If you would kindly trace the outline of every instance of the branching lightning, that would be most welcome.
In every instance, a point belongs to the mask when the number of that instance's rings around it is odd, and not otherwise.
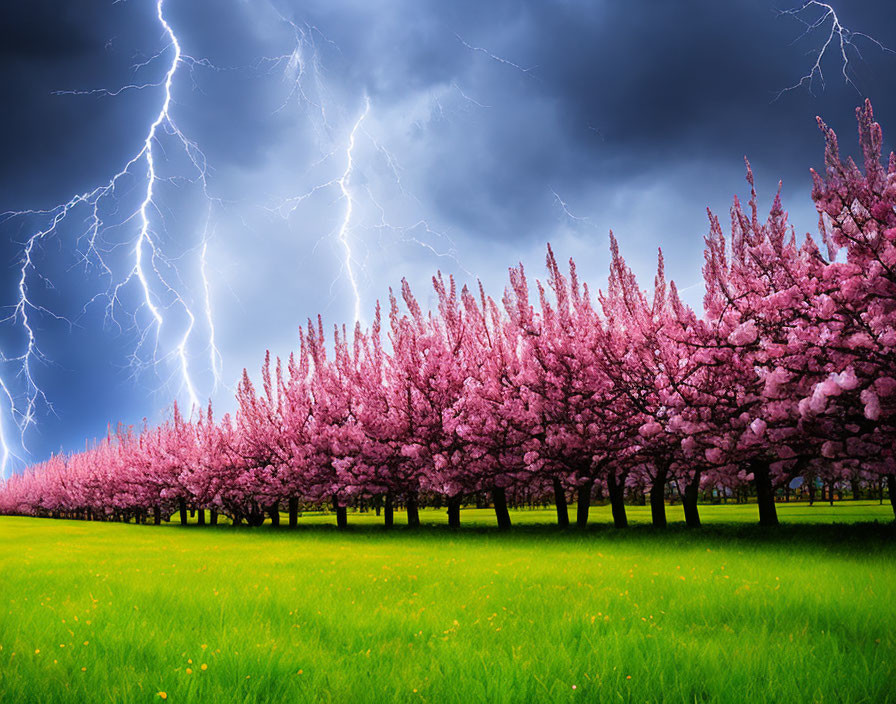
[[[157,161],[162,136],[173,137],[195,170],[189,181],[200,185],[210,207],[214,199],[209,195],[205,157],[199,147],[182,132],[171,117],[172,92],[176,74],[181,66],[211,65],[184,55],[179,39],[163,13],[164,0],[156,0],[156,15],[168,45],[135,69],[154,63],[170,51],[172,57],[161,81],[133,83],[113,89],[72,90],[56,91],[60,95],[100,95],[113,97],[132,90],[161,89],[161,104],[150,124],[138,150],[105,184],[74,196],[66,202],[46,210],[11,211],[1,214],[0,221],[23,217],[47,217],[47,225],[30,235],[25,241],[19,266],[18,297],[10,315],[1,322],[16,322],[24,335],[24,351],[16,355],[2,355],[0,361],[15,364],[25,390],[18,396],[12,392],[8,380],[0,378],[0,385],[7,402],[7,416],[18,428],[21,447],[25,450],[27,429],[35,424],[37,406],[42,403],[51,409],[51,404],[35,377],[35,365],[47,359],[40,349],[31,315],[39,313],[62,319],[32,298],[29,285],[32,278],[43,279],[34,262],[35,250],[43,240],[62,235],[61,226],[77,211],[86,209],[88,226],[77,239],[83,264],[97,266],[109,284],[107,289],[89,300],[89,305],[99,298],[106,298],[107,320],[117,322],[118,309],[126,307],[121,297],[128,286],[136,287],[142,303],[129,315],[139,338],[132,359],[135,371],[144,364],[141,350],[151,345],[150,365],[158,369],[170,358],[174,359],[180,387],[192,406],[199,405],[199,395],[190,368],[189,341],[194,332],[196,317],[188,296],[173,280],[181,278],[173,259],[165,255],[154,224],[154,215],[158,214],[157,189],[163,179],[158,172]],[[129,244],[131,264],[123,276],[115,276],[113,263],[108,261],[110,249],[104,248],[103,235],[111,228],[118,228],[136,222],[137,229]],[[206,261],[208,236],[203,239],[199,275],[203,292],[208,341],[215,384],[220,376],[221,356],[215,344]],[[121,204],[117,191],[125,176],[143,180],[142,197],[138,206],[110,225],[104,219],[106,210]],[[165,352],[160,338],[167,314],[172,307],[180,308],[187,321],[174,348]],[[5,426],[0,426],[0,468],[6,474],[8,461],[14,454]],[[149,320],[144,323],[137,317],[140,307],[149,312]]]
[[[372,147],[394,187],[403,197],[420,205],[419,201],[404,188],[399,162],[368,128],[374,111],[369,97],[365,92],[361,111],[350,121],[338,118],[343,111],[334,106],[325,82],[316,37],[338,52],[339,48],[314,25],[296,23],[278,12],[278,17],[292,28],[296,45],[291,53],[263,59],[271,66],[283,66],[283,78],[289,85],[287,98],[277,110],[281,112],[292,99],[300,104],[311,119],[321,152],[321,158],[308,167],[307,173],[341,157],[341,172],[313,185],[302,193],[282,199],[268,210],[287,220],[308,201],[330,192],[336,192],[336,201],[342,205],[342,215],[332,232],[318,239],[318,244],[330,237],[339,250],[341,274],[347,281],[354,321],[362,321],[364,302],[361,287],[362,272],[366,273],[364,258],[359,255],[359,250],[367,250],[374,242],[365,240],[362,247],[357,235],[363,231],[389,232],[400,242],[418,247],[437,257],[447,257],[468,274],[458,260],[455,246],[448,235],[432,227],[424,217],[407,224],[397,224],[388,217],[386,209],[368,183],[361,186],[355,184],[357,171],[363,171],[369,181],[374,164],[367,159],[359,162],[360,141]],[[457,92],[462,100],[480,108],[488,107],[465,94],[455,82],[448,88]],[[381,236],[377,243],[384,251],[391,244],[383,241]],[[377,214],[376,220],[365,216],[369,210]],[[433,241],[448,243],[445,249],[436,246]],[[441,115],[442,108],[437,98],[434,105]],[[335,279],[331,285],[331,292],[338,283]]]
[[[16,269],[16,298],[0,322],[13,327],[21,337],[0,353],[0,475],[6,476],[14,459],[23,463],[28,454],[26,436],[43,411],[53,412],[52,402],[39,381],[40,367],[52,361],[42,348],[42,320],[56,320],[74,327],[81,318],[64,318],[38,293],[36,284],[54,287],[38,253],[51,240],[69,248],[86,273],[100,274],[100,287],[88,294],[80,316],[97,303],[103,307],[105,323],[134,338],[128,364],[135,376],[147,370],[194,409],[223,383],[224,361],[217,344],[209,258],[216,231],[217,214],[225,202],[210,191],[208,163],[202,149],[183,132],[174,119],[175,91],[186,75],[201,92],[196,72],[251,70],[266,73],[281,72],[287,89],[273,114],[283,114],[292,104],[301,107],[316,137],[321,156],[305,171],[328,170],[330,175],[301,195],[288,197],[269,210],[287,219],[307,200],[330,193],[340,208],[332,230],[318,241],[329,239],[338,251],[355,321],[363,319],[363,282],[371,246],[388,249],[398,242],[420,248],[432,256],[449,258],[462,271],[452,239],[419,215],[423,205],[404,187],[401,165],[379,137],[376,104],[363,92],[363,110],[347,120],[341,102],[330,91],[320,50],[342,53],[314,24],[292,20],[271,4],[279,20],[290,27],[294,44],[283,54],[262,57],[252,66],[223,68],[185,53],[181,39],[165,16],[166,0],[151,0],[165,45],[133,67],[135,75],[163,65],[159,79],[136,79],[119,86],[53,91],[62,97],[97,96],[112,99],[129,92],[159,94],[136,149],[107,181],[76,194],[56,206],[0,212],[0,224],[17,221],[25,232]],[[203,231],[170,233],[165,221],[167,186],[187,183],[202,193],[207,209]],[[455,81],[434,97],[428,120],[445,116],[441,99],[453,92],[469,107],[488,110],[488,105],[466,94]],[[531,77],[535,67],[527,68],[457,38],[465,48]],[[171,176],[173,157],[181,161],[183,170]],[[172,251],[172,241],[183,245]]]
[[[801,6],[787,10],[779,11],[779,15],[793,17],[804,26],[804,31],[795,41],[800,40],[822,28],[827,34],[820,48],[814,53],[815,59],[809,72],[800,77],[798,82],[777,92],[775,100],[785,93],[806,86],[811,93],[814,81],[818,80],[824,90],[825,86],[825,79],[822,67],[823,59],[830,49],[839,51],[840,69],[844,82],[859,91],[851,74],[849,50],[853,51],[861,59],[861,53],[856,40],[863,40],[884,52],[893,53],[895,52],[873,37],[863,32],[856,32],[843,25],[832,5],[818,0],[807,0]]]

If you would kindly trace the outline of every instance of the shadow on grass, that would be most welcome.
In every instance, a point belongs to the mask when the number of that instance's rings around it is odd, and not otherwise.
[[[173,523],[141,528],[179,530],[191,533],[208,532],[217,535],[261,535],[287,540],[293,537],[315,537],[354,540],[449,540],[496,541],[513,544],[542,541],[580,543],[586,541],[620,544],[650,544],[680,547],[747,546],[752,544],[803,549],[813,548],[846,553],[858,550],[867,555],[868,549],[896,553],[896,521],[884,522],[878,521],[822,524],[802,523],[783,523],[774,527],[762,527],[757,524],[716,522],[694,529],[679,523],[671,523],[665,528],[656,528],[649,524],[635,524],[623,529],[617,529],[610,524],[596,523],[583,529],[575,527],[563,528],[548,524],[520,524],[506,531],[484,524],[466,524],[455,530],[443,524],[424,524],[413,530],[402,524],[389,529],[377,524],[350,524],[342,530],[331,524],[317,523],[300,523],[297,527],[264,525],[255,527],[220,524],[215,526],[190,524],[185,526]]]

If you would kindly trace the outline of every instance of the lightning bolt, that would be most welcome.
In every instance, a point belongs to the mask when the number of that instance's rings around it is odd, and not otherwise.
[[[43,240],[61,235],[62,226],[75,211],[87,209],[87,228],[76,239],[83,264],[98,266],[109,287],[89,300],[84,309],[99,298],[106,298],[107,321],[116,322],[118,309],[125,307],[121,296],[129,285],[137,289],[141,303],[130,315],[139,337],[131,361],[136,371],[143,365],[141,351],[152,342],[151,366],[158,368],[170,358],[176,362],[173,375],[179,377],[181,390],[194,408],[199,406],[199,395],[191,372],[189,345],[198,319],[187,295],[174,281],[181,278],[173,259],[165,255],[153,219],[159,211],[157,188],[163,180],[157,169],[157,155],[163,136],[173,137],[195,172],[185,180],[199,184],[210,205],[218,201],[209,194],[206,159],[200,148],[179,129],[171,114],[173,86],[179,67],[187,65],[191,73],[196,67],[212,65],[184,54],[178,37],[164,15],[164,0],[156,0],[156,16],[167,42],[166,48],[133,68],[138,69],[162,59],[169,50],[171,59],[161,81],[128,84],[114,89],[71,90],[55,91],[59,95],[100,95],[113,97],[132,90],[161,89],[161,103],[142,140],[139,150],[104,184],[70,198],[67,202],[45,210],[10,211],[0,215],[0,222],[27,216],[48,218],[47,225],[25,239],[19,266],[17,299],[10,315],[0,321],[17,323],[25,336],[24,352],[13,356],[0,355],[0,361],[17,365],[16,375],[23,379],[22,401],[18,403],[7,379],[0,378],[0,386],[7,401],[7,416],[18,428],[23,450],[26,431],[34,424],[39,404],[52,408],[35,375],[35,365],[48,360],[39,348],[31,314],[44,314],[66,321],[32,298],[29,285],[32,278],[44,279],[34,263],[34,252]],[[129,246],[131,265],[122,278],[116,277],[108,251],[104,247],[103,234],[133,222],[137,227]],[[204,320],[209,332],[208,344],[216,386],[220,376],[221,356],[215,342],[206,259],[209,238],[207,226],[201,249],[199,273],[204,303]],[[117,191],[126,176],[143,180],[140,203],[115,223],[104,222],[105,209],[120,202]],[[161,352],[161,333],[170,309],[179,307],[187,322],[172,350]],[[13,452],[8,435],[0,431],[0,456],[4,473]],[[149,312],[149,322],[143,326],[137,321],[140,308]]]
[[[815,54],[815,59],[808,73],[801,76],[798,82],[779,91],[774,100],[779,98],[785,93],[806,86],[811,94],[813,84],[816,79],[820,81],[823,91],[825,87],[825,80],[821,62],[830,49],[839,50],[840,60],[840,71],[845,83],[860,92],[850,73],[850,60],[848,51],[850,47],[860,59],[861,53],[855,39],[861,39],[875,46],[883,52],[895,53],[875,38],[863,32],[856,32],[843,25],[832,5],[818,0],[809,0],[798,7],[778,12],[779,16],[793,17],[804,26],[804,32],[794,41],[796,42],[826,26],[830,21],[830,27],[826,29],[827,35],[819,50]]]
[[[554,201],[560,208],[563,213],[569,220],[580,223],[591,225],[591,222],[588,217],[577,216],[570,210],[567,202],[551,187],[550,190],[553,196]]]
[[[207,270],[208,230],[206,230],[206,236],[203,240],[200,258],[200,276],[203,287],[203,299],[205,320],[208,330],[208,343],[209,365],[213,378],[213,392],[217,390],[220,385],[223,371],[223,358],[216,344],[216,333],[211,300],[211,288]]]
[[[3,421],[3,415],[0,413],[0,480],[7,478],[11,459],[21,459],[13,453],[10,442],[7,437]],[[0,391],[7,402],[9,415],[14,417],[15,413],[15,403],[12,395],[3,379],[0,377]]]
[[[526,75],[532,75],[532,72],[539,67],[535,66],[526,68],[514,62],[494,53],[487,49],[482,47],[474,46],[465,41],[459,34],[455,33],[455,36],[462,45],[470,51],[483,54],[495,62],[508,66]]]
[[[170,386],[195,409],[206,392],[195,373],[201,336],[203,374],[209,373],[213,393],[221,385],[224,363],[216,339],[209,257],[215,234],[215,215],[225,202],[210,193],[206,155],[176,124],[174,91],[185,73],[201,91],[196,75],[199,70],[281,72],[287,90],[274,115],[295,104],[301,107],[315,134],[322,157],[308,166],[306,174],[340,160],[339,172],[299,196],[288,198],[273,210],[287,219],[306,199],[330,191],[342,206],[339,220],[328,236],[340,252],[341,276],[347,280],[355,320],[362,320],[362,275],[371,245],[379,244],[384,250],[395,241],[421,248],[433,256],[450,258],[461,268],[453,241],[417,213],[405,219],[407,200],[424,207],[403,185],[399,160],[376,138],[372,102],[364,93],[363,110],[349,123],[328,89],[321,49],[340,51],[316,25],[290,19],[271,4],[279,20],[290,27],[294,44],[283,54],[262,57],[252,66],[223,68],[188,54],[165,14],[166,0],[152,0],[165,43],[159,51],[132,67],[136,74],[163,63],[164,70],[158,79],[135,80],[116,87],[53,91],[58,96],[99,96],[111,98],[133,91],[158,92],[160,98],[135,151],[106,182],[74,195],[54,207],[0,212],[0,225],[18,219],[38,222],[22,243],[17,268],[16,300],[0,323],[11,325],[21,333],[20,352],[0,351],[0,467],[5,475],[11,462],[26,453],[26,432],[35,425],[41,409],[53,409],[39,382],[39,365],[51,362],[39,345],[40,319],[48,317],[73,325],[77,323],[55,313],[33,292],[35,282],[51,285],[35,255],[47,241],[73,237],[73,250],[86,273],[99,273],[100,289],[85,302],[81,315],[97,302],[105,306],[105,323],[135,336],[129,363],[134,376],[150,368],[165,388]],[[164,218],[164,186],[174,182],[191,184],[202,192],[208,207],[204,227],[194,248],[172,253]],[[403,199],[401,222],[392,220],[371,184],[384,172],[387,198],[394,198],[389,178]],[[444,96],[453,90],[465,104],[482,110],[490,107],[465,93],[457,83],[444,86]],[[170,176],[169,142],[185,160],[186,172]],[[525,73],[532,71],[463,41],[466,47]],[[364,231],[378,234],[378,241],[360,237]],[[444,112],[439,97],[433,98],[440,115]],[[13,441],[12,429],[17,428],[19,440]],[[189,254],[189,268],[181,261]]]
[[[361,109],[351,122],[332,117],[342,112],[333,102],[324,77],[324,68],[319,48],[325,44],[340,52],[339,47],[325,36],[316,26],[291,20],[275,9],[279,18],[292,29],[295,43],[292,51],[279,56],[265,57],[263,61],[272,66],[282,66],[283,81],[289,86],[286,99],[275,111],[280,112],[292,101],[298,103],[312,123],[321,153],[321,158],[308,166],[305,175],[319,167],[325,167],[341,155],[341,171],[329,178],[323,179],[300,194],[280,199],[266,209],[287,221],[307,201],[330,192],[336,192],[335,202],[343,205],[342,216],[332,231],[317,239],[315,246],[330,238],[340,251],[340,276],[347,280],[354,321],[361,321],[363,302],[361,287],[362,272],[366,273],[365,260],[373,241],[365,239],[363,249],[368,250],[365,257],[359,256],[361,242],[357,234],[370,229],[380,234],[377,244],[385,252],[391,243],[383,242],[383,233],[389,232],[400,242],[420,248],[437,257],[447,257],[468,274],[458,259],[456,247],[448,235],[431,226],[426,218],[417,218],[407,224],[394,222],[369,184],[355,186],[356,174],[369,172],[373,164],[358,155],[361,140],[373,147],[398,191],[403,197],[421,207],[421,203],[403,185],[399,162],[368,128],[374,113],[369,95],[364,94]],[[465,94],[455,82],[445,89],[455,91],[463,101],[480,108],[489,107]],[[378,213],[376,220],[365,216],[370,211]],[[331,283],[331,293],[338,283],[338,277]],[[436,97],[434,104],[441,111],[441,105]]]
[[[361,321],[361,298],[353,266],[353,256],[351,244],[349,238],[349,230],[351,223],[354,201],[352,193],[349,189],[349,183],[354,167],[354,161],[353,154],[355,146],[357,133],[370,110],[370,102],[369,97],[365,95],[364,100],[364,108],[351,130],[346,151],[346,168],[342,175],[337,182],[346,205],[343,219],[337,235],[345,253],[344,266],[350,285],[354,301],[354,322]]]

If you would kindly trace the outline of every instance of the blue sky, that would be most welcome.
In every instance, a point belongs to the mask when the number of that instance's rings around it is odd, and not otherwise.
[[[520,261],[540,276],[547,241],[564,258],[571,256],[594,288],[605,281],[610,228],[645,285],[651,283],[657,247],[663,246],[669,274],[697,306],[707,205],[723,217],[735,193],[745,195],[743,156],[750,157],[765,204],[782,178],[784,202],[799,233],[815,228],[808,169],[821,167],[822,149],[816,114],[836,128],[846,151],[854,152],[854,108],[868,96],[887,135],[896,123],[896,55],[854,34],[847,86],[836,40],[820,65],[825,77],[780,93],[809,72],[830,30],[830,20],[803,35],[825,8],[810,5],[798,18],[763,0],[470,2],[367,1],[166,0],[162,10],[184,54],[171,83],[171,105],[152,148],[156,177],[143,246],[145,289],[134,270],[148,170],[144,154],[99,207],[106,226],[90,246],[90,207],[80,204],[55,229],[34,241],[26,274],[28,322],[37,346],[29,360],[30,386],[21,359],[28,351],[28,336],[17,300],[27,242],[51,224],[47,213],[2,218],[0,301],[7,319],[0,324],[0,375],[10,395],[0,395],[0,428],[15,454],[7,469],[104,434],[108,424],[160,420],[174,401],[212,398],[221,412],[233,408],[231,386],[245,365],[256,371],[267,348],[284,355],[296,346],[298,325],[320,312],[328,324],[353,321],[357,296],[363,321],[404,275],[427,302],[430,276],[438,269],[500,295],[507,267]],[[175,54],[152,0],[35,1],[0,8],[0,80],[5,101],[0,118],[0,211],[46,210],[106,183],[139,152],[165,98],[164,78]],[[896,9],[875,0],[834,4],[843,26],[896,48]],[[190,158],[207,164],[203,182]],[[23,450],[16,426],[28,421]],[[33,419],[24,416],[33,397]]]

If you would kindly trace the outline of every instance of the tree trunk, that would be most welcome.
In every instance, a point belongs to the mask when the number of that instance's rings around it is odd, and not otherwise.
[[[449,528],[456,529],[460,528],[460,508],[461,500],[460,496],[448,497],[448,520]]]
[[[620,482],[617,478],[615,472],[612,471],[608,473],[607,479],[608,491],[610,496],[611,506],[614,523],[614,527],[619,528],[626,528],[628,524],[624,502],[624,479]]]
[[[777,526],[778,522],[774,497],[774,491],[771,479],[769,463],[763,460],[753,460],[750,464],[756,486],[759,511],[759,522],[761,526]]]
[[[199,509],[198,512],[198,517],[197,521],[198,525],[205,525],[205,513],[204,509]]]
[[[652,522],[654,527],[665,528],[667,524],[665,501],[664,492],[668,474],[668,466],[664,463],[656,466],[656,475],[653,480],[650,493]]]
[[[858,480],[852,479],[850,483],[851,487],[852,499],[855,500],[860,500],[860,485]]]
[[[210,509],[209,511],[210,525],[216,526],[218,522],[218,513],[216,509]]]
[[[161,508],[158,506],[153,506],[154,525],[161,525]]]
[[[341,530],[347,528],[347,507],[340,505],[338,500],[335,496],[333,499],[333,506],[336,513],[337,524],[337,528]]]
[[[505,488],[501,487],[493,487],[491,492],[499,530],[509,530],[511,527],[511,519],[509,513]]]
[[[386,494],[383,507],[384,519],[384,524],[385,528],[392,528],[394,523],[394,518],[393,499],[391,494]]]
[[[408,528],[417,528],[420,526],[420,522],[418,500],[416,493],[412,493],[408,495],[406,505],[407,515]]]
[[[830,506],[834,506],[834,484],[829,482],[828,487],[828,498]]]
[[[181,525],[187,525],[188,521],[186,502],[184,498],[178,499],[180,519]]]
[[[569,525],[569,516],[565,490],[559,478],[553,477],[553,484],[554,500],[556,508],[558,524],[560,528],[567,528]]]
[[[254,500],[251,501],[248,513],[246,513],[245,518],[247,525],[251,527],[257,527],[262,525],[265,520],[265,512]]]
[[[584,529],[587,525],[589,514],[591,494],[594,483],[594,479],[590,479],[584,484],[579,486],[577,494],[577,528]]]
[[[896,519],[896,474],[892,473],[887,475],[887,485],[891,506],[894,512],[894,519]]]
[[[297,528],[298,512],[298,497],[290,497],[288,501],[289,523],[289,528]]]
[[[701,525],[698,506],[698,498],[701,472],[697,470],[690,482],[686,485],[682,500],[685,517],[686,526],[690,528],[699,528]]]
[[[275,502],[270,506],[268,508],[268,513],[271,519],[271,523],[273,527],[279,527],[280,523],[279,503]]]

